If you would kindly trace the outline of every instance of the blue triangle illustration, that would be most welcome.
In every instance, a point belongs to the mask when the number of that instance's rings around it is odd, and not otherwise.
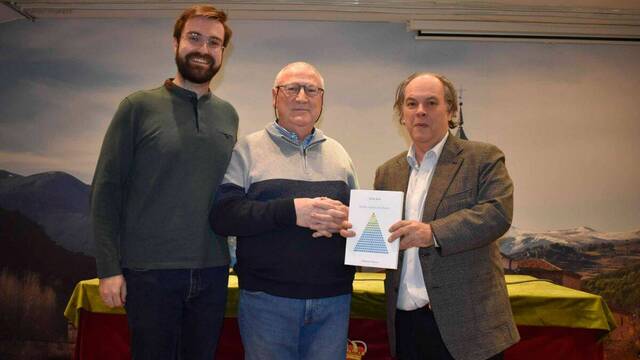
[[[357,242],[354,248],[353,252],[364,252],[371,253],[388,254],[388,252],[383,235],[381,230],[375,213],[372,214],[363,232]]]

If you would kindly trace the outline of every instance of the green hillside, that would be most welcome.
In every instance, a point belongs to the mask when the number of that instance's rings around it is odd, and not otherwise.
[[[640,262],[636,263],[614,271],[603,273],[583,282],[584,290],[601,295],[611,307],[640,315]]]

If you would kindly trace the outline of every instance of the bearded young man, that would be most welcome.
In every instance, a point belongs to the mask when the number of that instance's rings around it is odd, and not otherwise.
[[[92,185],[91,212],[96,244],[96,258],[101,299],[109,307],[125,306],[131,333],[131,346],[133,359],[213,359],[223,319],[227,293],[229,256],[226,239],[214,234],[209,226],[208,218],[215,192],[225,173],[237,135],[238,117],[234,107],[210,93],[209,86],[211,80],[220,68],[224,50],[231,36],[231,30],[226,24],[226,14],[211,6],[194,6],[185,10],[177,20],[174,29],[174,47],[178,73],[158,88],[136,92],[122,101],[106,133]]]

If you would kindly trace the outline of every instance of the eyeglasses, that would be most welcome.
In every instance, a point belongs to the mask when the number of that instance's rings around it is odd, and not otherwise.
[[[281,89],[287,97],[292,97],[297,96],[301,89],[304,88],[305,94],[309,97],[314,97],[323,93],[325,89],[312,85],[304,85],[298,84],[292,83],[294,84],[287,84],[276,86],[276,88]]]
[[[189,32],[182,37],[187,40],[192,46],[199,47],[206,43],[209,49],[213,50],[224,49],[223,41],[218,38],[208,37],[208,38],[201,34],[196,32]]]

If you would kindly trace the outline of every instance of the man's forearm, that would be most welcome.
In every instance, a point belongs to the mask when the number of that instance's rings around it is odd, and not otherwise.
[[[256,201],[247,199],[243,192],[233,195],[228,193],[222,198],[215,201],[211,216],[211,225],[213,230],[217,233],[224,236],[251,236],[270,231],[287,226],[296,225],[296,219],[293,199],[279,199],[267,201]]]

